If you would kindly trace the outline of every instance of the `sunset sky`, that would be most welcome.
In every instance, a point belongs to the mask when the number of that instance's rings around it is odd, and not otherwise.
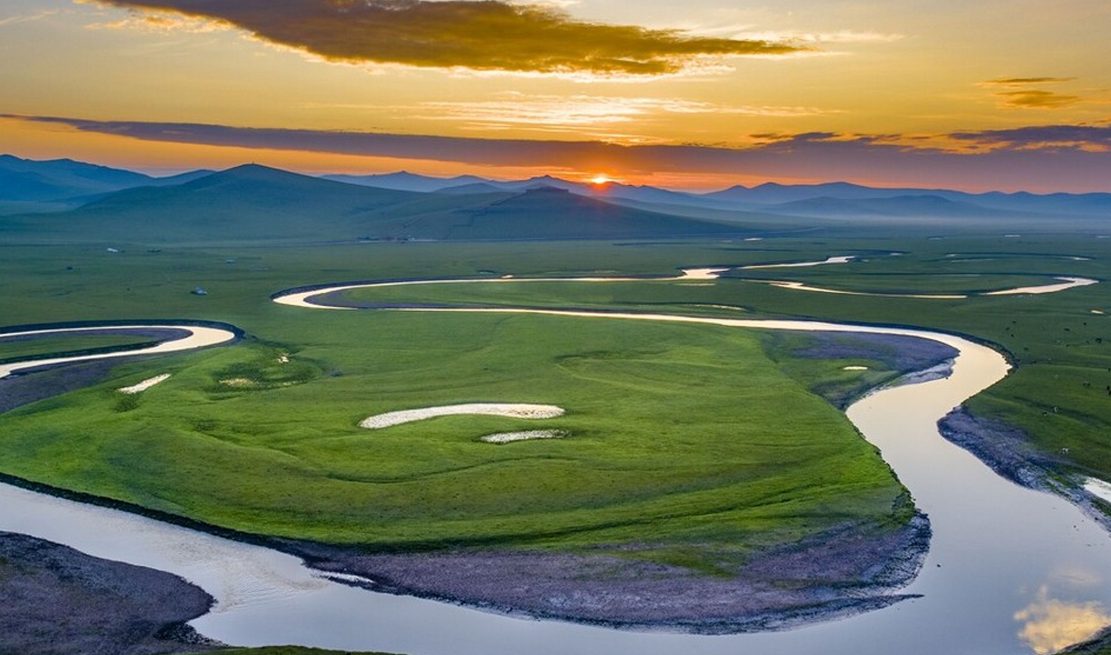
[[[871,185],[945,187],[973,190],[1111,191],[1111,3],[1106,0],[685,0],[678,2],[607,0],[6,0],[0,6],[0,151],[31,159],[69,158],[159,173],[257,162],[305,172],[375,173],[402,170],[442,176],[470,173],[502,179],[548,174],[579,180],[602,175],[628,183],[703,190],[768,181],[803,183],[842,180]]]

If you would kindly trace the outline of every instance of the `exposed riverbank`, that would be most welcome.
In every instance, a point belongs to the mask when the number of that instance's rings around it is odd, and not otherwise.
[[[114,655],[149,655],[209,650],[216,646],[195,633],[186,623],[208,612],[215,600],[198,587],[168,573],[88,556],[73,549],[23,535],[0,531],[0,595],[4,600],[4,608],[0,615],[0,652],[24,655],[55,655],[59,653],[110,653]]]
[[[716,634],[777,630],[818,621],[826,621],[882,607],[913,597],[897,593],[919,572],[929,543],[930,529],[925,516],[917,515],[909,524],[896,530],[849,524],[813,539],[749,554],[742,565],[715,573],[637,560],[636,548],[627,546],[600,553],[565,553],[523,550],[454,550],[423,553],[369,554],[350,549],[301,543],[287,545],[314,568],[343,576],[338,579],[376,591],[435,599],[513,615],[562,620],[608,627],[663,630],[701,634]]]
[[[1058,473],[1066,463],[1035,448],[1021,429],[972,414],[961,405],[939,422],[939,429],[942,436],[972,453],[999,475],[1026,488],[1062,495],[1078,506],[1095,521],[1111,532],[1111,516],[1096,505],[1102,500],[1079,484],[1070,484]]]

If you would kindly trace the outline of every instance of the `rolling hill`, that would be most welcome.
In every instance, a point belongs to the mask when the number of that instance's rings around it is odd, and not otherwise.
[[[706,195],[614,183],[592,185],[545,176],[513,181],[493,181],[471,176],[437,178],[402,172],[384,175],[314,177],[251,164],[218,172],[198,171],[162,178],[67,160],[38,162],[0,155],[0,226],[6,242],[184,243],[245,242],[283,243],[394,240],[650,239],[765,234],[818,227],[833,229],[878,221],[908,226],[937,224],[996,227],[1020,221],[1048,219],[1101,230],[1111,218],[1111,194],[968,193],[950,190],[875,188],[840,182],[808,185],[763,184],[752,188],[739,186]]]
[[[459,239],[601,239],[624,238],[676,238],[740,233],[744,229],[736,223],[720,222],[681,217],[664,213],[620,206],[581,196],[559,188],[540,186],[493,201],[483,206],[456,210],[440,226],[429,221],[412,225],[413,233],[431,236],[426,230],[448,228],[436,238]]]
[[[51,241],[135,242],[152,244],[227,241],[294,241],[356,238],[365,219],[383,208],[417,198],[420,194],[353,186],[254,165],[246,165],[205,176],[174,186],[132,188],[112,194],[68,212],[33,216],[8,217],[9,231],[31,237],[37,234],[49,236]]]
[[[62,213],[0,217],[0,227],[12,241],[167,244],[267,242],[271,243],[433,239],[472,240],[653,238],[676,238],[737,232],[735,224],[684,218],[661,213],[617,206],[544,186],[524,191],[459,195],[411,192],[348,184],[255,165],[245,165],[171,186],[132,188],[117,192],[73,210]]]

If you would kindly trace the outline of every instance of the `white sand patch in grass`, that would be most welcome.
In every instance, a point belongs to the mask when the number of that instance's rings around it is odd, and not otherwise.
[[[568,433],[560,430],[534,430],[530,431],[523,431],[492,434],[481,437],[480,440],[487,443],[498,444],[503,444],[521,441],[544,439],[554,439],[566,437]]]
[[[967,299],[969,295],[959,294],[915,294],[866,292],[832,289],[813,286],[801,282],[778,280],[751,280],[752,282],[768,284],[779,288],[822,293],[845,295],[931,299]],[[1075,277],[1057,277],[1058,283],[1045,285],[1015,288],[976,294],[982,296],[993,296],[1054,293],[1077,287],[1097,284],[1099,280]]]
[[[824,260],[816,261],[786,263],[768,264],[744,266],[741,270],[773,269],[776,268],[790,268],[811,267],[830,264],[843,264],[848,263],[854,260],[856,256],[831,256]]]
[[[166,373],[148,379],[134,385],[118,389],[119,392],[130,395],[139,393],[148,389],[162,382],[171,377],[171,374]]]
[[[843,370],[848,371],[864,371],[871,370],[866,366],[853,365],[851,366],[847,366],[843,367]]]
[[[255,381],[245,378],[232,378],[230,379],[224,379],[219,381],[219,385],[235,388],[248,388],[258,386]]]
[[[219,384],[226,387],[238,389],[266,389],[285,388],[294,386],[299,383],[294,381],[273,382],[269,382],[253,380],[246,378],[231,378],[217,381]]]
[[[469,403],[463,404],[396,411],[371,416],[359,423],[360,427],[370,429],[380,429],[397,425],[444,416],[457,415],[486,415],[525,419],[545,419],[563,416],[566,411],[562,408],[550,405],[498,403]]]
[[[1090,493],[1100,498],[1108,503],[1111,503],[1111,483],[1095,478],[1088,477],[1084,485],[1084,489]]]
[[[702,268],[682,269],[683,275],[677,279],[688,280],[714,280],[719,278],[721,274],[730,270],[730,267],[716,267],[714,268]]]
[[[1055,279],[1061,281],[1060,283],[1016,288],[984,293],[983,295],[992,296],[1026,294],[1040,294],[1053,293],[1073,288],[1097,284],[1099,280],[1077,277],[1056,277]]]
[[[928,299],[966,299],[968,295],[946,294],[911,294],[889,293],[876,293],[831,289],[812,286],[800,282],[786,281],[770,281],[752,280],[753,282],[762,283],[781,288],[813,292],[844,295],[911,298]]]

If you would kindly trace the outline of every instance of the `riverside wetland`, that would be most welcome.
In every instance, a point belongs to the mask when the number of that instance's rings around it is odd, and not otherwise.
[[[762,275],[787,279],[786,270],[739,271],[754,262],[822,260],[853,245],[861,260],[842,265],[789,270],[791,279],[834,284],[839,273],[861,289],[937,290],[929,275],[955,266],[971,283],[963,289],[947,280],[945,290],[981,291],[1026,286],[1061,275],[1105,277],[1097,243],[1062,237],[1056,252],[1026,253],[1033,245],[1008,238],[1007,250],[971,268],[945,250],[982,251],[982,238],[968,237],[955,243],[911,238],[870,244],[786,239],[752,245],[729,242],[654,244],[394,244],[293,248],[191,249],[113,253],[67,247],[13,249],[4,281],[45,292],[20,295],[20,324],[100,318],[202,318],[236,324],[249,336],[235,347],[120,364],[101,385],[7,413],[2,425],[5,473],[257,535],[310,540],[382,553],[520,549],[614,557],[628,566],[661,566],[713,581],[727,579],[755,554],[847,530],[878,540],[906,528],[915,513],[885,463],[813,389],[840,403],[900,374],[895,344],[821,343],[810,338],[749,335],[699,326],[613,325],[564,317],[299,311],[269,302],[270,293],[305,282],[310,270],[318,283],[375,278],[619,275],[671,277],[680,263],[732,268],[721,280],[429,286],[351,293],[352,300],[389,308],[400,304],[551,307],[754,317],[807,317],[941,327],[994,340],[1009,350],[1030,384],[1051,386],[1046,360],[1064,360],[1083,390],[1100,390],[1102,308],[1108,304],[1104,284],[1054,294],[944,300],[825,297],[753,282]],[[474,401],[546,402],[573,410],[550,423],[570,438],[497,446],[476,441],[481,435],[537,425],[488,417],[448,417],[368,435],[357,421],[388,411]],[[1110,478],[1099,432],[1041,431],[1040,423],[1009,423],[1030,432],[1029,446],[1054,482],[1082,475]],[[1084,414],[1091,422],[1107,421],[1107,407],[1096,394],[1062,394],[1053,416]],[[113,399],[118,389],[162,373],[174,374],[122,412]],[[982,417],[1004,421],[1007,396],[992,389]],[[84,274],[64,279],[56,273],[75,261]],[[791,398],[792,419],[783,421],[783,398]],[[187,293],[196,284],[211,290],[204,298]],[[1070,440],[1064,457],[1053,439]],[[832,580],[837,589],[860,583]],[[370,494],[352,503],[351,491]]]

